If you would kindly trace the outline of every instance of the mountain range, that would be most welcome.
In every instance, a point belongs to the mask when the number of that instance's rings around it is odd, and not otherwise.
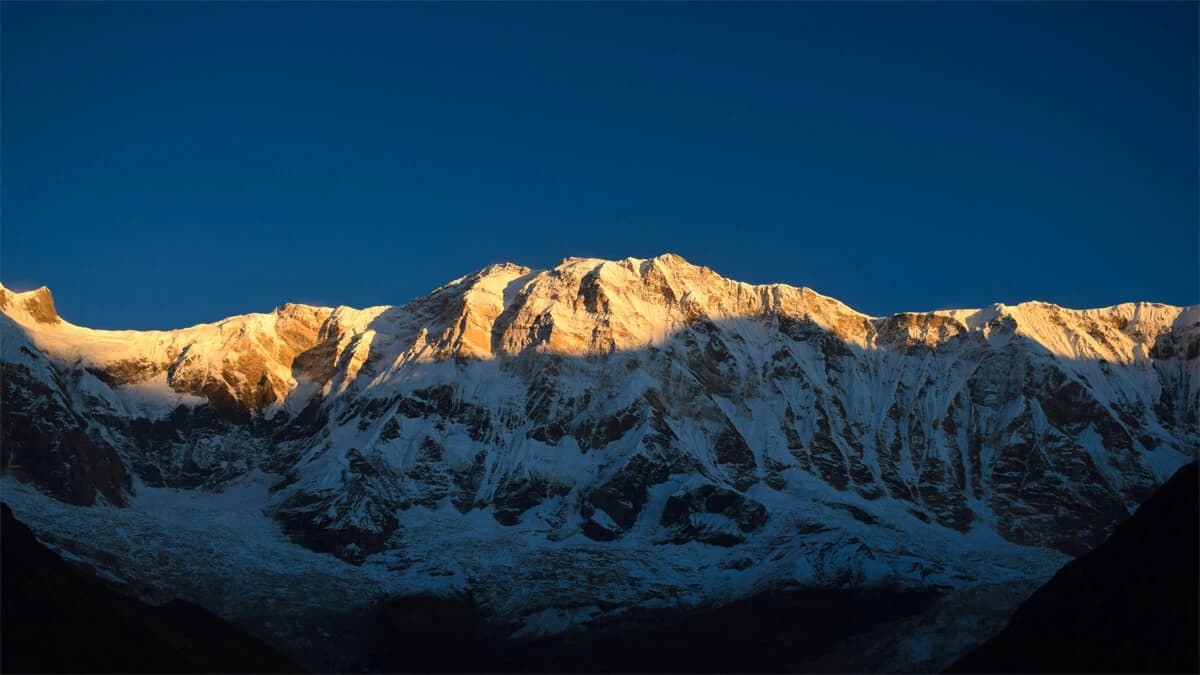
[[[0,443],[5,500],[46,542],[155,598],[184,597],[290,650],[335,622],[323,619],[383,598],[416,594],[466,597],[500,634],[525,639],[614,622],[640,611],[722,606],[770,589],[1004,589],[1005,598],[1098,545],[1200,447],[1200,308],[1141,302],[1079,311],[1041,302],[871,317],[804,287],[741,284],[667,253],[652,259],[567,259],[545,271],[504,263],[461,277],[406,305],[355,309],[286,304],[271,311],[171,331],[105,331],[74,326],[58,315],[49,290],[0,291],[3,403]],[[909,663],[940,668],[959,654],[930,654],[913,635]],[[349,656],[328,654],[324,666]]]

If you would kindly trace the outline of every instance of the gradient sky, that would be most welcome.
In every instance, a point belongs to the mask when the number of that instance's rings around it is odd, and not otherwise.
[[[23,4],[0,4],[0,281],[16,289],[50,285],[63,317],[86,326],[124,328],[174,328],[294,301],[359,306],[402,303],[489,263],[507,260],[543,268],[567,256],[648,257],[669,250],[735,279],[809,286],[871,314],[1040,299],[1080,308],[1142,299],[1188,305],[1199,301],[1197,3],[676,4],[152,3]]]

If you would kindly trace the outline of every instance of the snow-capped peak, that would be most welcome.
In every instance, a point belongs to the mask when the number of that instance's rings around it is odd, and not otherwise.
[[[0,310],[16,320],[23,322],[30,322],[46,324],[55,324],[61,321],[55,307],[53,297],[50,289],[44,286],[25,292],[14,292],[0,284]]]
[[[251,314],[174,331],[93,331],[69,325],[58,317],[48,288],[16,294],[0,286],[0,310],[38,336],[34,341],[51,353],[69,330],[70,353],[127,359],[146,352],[144,341],[181,343],[200,342],[256,350],[262,339],[235,340],[227,336],[270,335],[269,341],[283,337],[291,354],[331,339],[346,348],[349,337],[368,333],[384,335],[402,351],[427,358],[491,358],[534,350],[569,355],[595,354],[638,349],[660,344],[682,328],[700,320],[727,322],[769,316],[811,323],[846,343],[867,349],[920,342],[930,346],[963,334],[1009,333],[1031,339],[1056,355],[1124,362],[1146,357],[1158,335],[1200,322],[1200,306],[1183,308],[1153,303],[1130,303],[1092,310],[1073,310],[1041,302],[872,317],[807,288],[778,284],[754,285],[731,280],[670,252],[648,259],[566,258],[550,269],[538,270],[505,261],[457,279],[406,305],[331,309],[289,303],[268,314]],[[280,385],[291,381],[281,367]],[[88,345],[108,345],[104,350],[90,349]]]

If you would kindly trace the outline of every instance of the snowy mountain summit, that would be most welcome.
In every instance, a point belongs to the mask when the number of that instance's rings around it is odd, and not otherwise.
[[[1043,574],[1068,555],[1090,550],[1176,469],[1196,457],[1200,438],[1200,308],[1141,303],[1078,311],[1040,302],[871,317],[806,288],[739,283],[669,253],[652,259],[568,259],[547,271],[500,263],[458,279],[409,304],[358,309],[296,305],[173,331],[103,331],[74,326],[57,314],[49,291],[0,292],[3,338],[3,468],[12,478],[73,505],[137,506],[141,493],[172,487],[213,501],[246,477],[267,476],[270,485],[260,509],[291,542],[360,565],[412,570],[421,551],[438,551],[438,570],[468,587],[487,577],[495,612],[528,619],[547,608],[602,614],[604,603],[585,604],[571,575],[587,572],[594,591],[658,602],[684,588],[695,603],[775,584],[956,584]],[[467,550],[463,542],[501,544],[514,562],[503,580],[490,577],[504,564]],[[505,594],[505,585],[537,588],[537,594]],[[592,561],[567,570],[562,559]]]

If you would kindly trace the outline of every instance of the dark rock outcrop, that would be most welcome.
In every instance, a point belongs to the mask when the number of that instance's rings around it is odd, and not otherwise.
[[[88,422],[74,411],[71,399],[51,366],[39,362],[54,378],[48,383],[33,376],[28,367],[0,361],[0,473],[8,473],[37,485],[65,502],[87,506],[103,501],[116,505],[126,505],[126,495],[131,489],[131,478],[115,449],[99,438],[88,433]]]
[[[671,543],[681,544],[690,541],[697,541],[722,546],[731,546],[744,541],[744,535],[760,528],[768,520],[768,512],[764,506],[735,492],[713,485],[705,485],[669,497],[664,508],[660,524],[675,534]]]
[[[583,530],[585,535],[597,541],[607,541],[615,539],[633,526],[647,501],[649,488],[666,480],[670,472],[668,466],[659,460],[638,454],[633,457],[607,481],[599,487],[589,492],[581,504],[580,513],[586,519]]]
[[[287,498],[276,511],[275,517],[283,526],[285,533],[295,541],[311,549],[331,553],[352,563],[361,563],[368,555],[380,551],[397,528],[396,509],[412,505],[404,500],[400,479],[388,464],[377,455],[366,456],[352,447],[345,455],[349,465],[344,471],[343,488],[324,491],[296,493]]]

